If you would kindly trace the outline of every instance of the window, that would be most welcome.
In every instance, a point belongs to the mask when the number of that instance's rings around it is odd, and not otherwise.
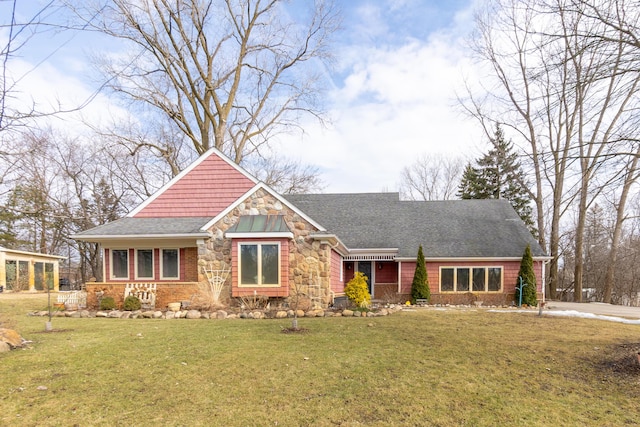
[[[111,249],[111,278],[116,279],[129,279],[128,249]]]
[[[499,292],[502,288],[502,267],[440,267],[440,292]]]
[[[153,279],[154,277],[153,253],[153,249],[137,249],[136,252],[136,279]]]
[[[179,279],[179,249],[162,249],[161,264],[161,279]]]
[[[239,286],[279,286],[280,279],[279,258],[280,247],[279,243],[266,243],[250,244],[240,243],[239,248],[240,277]]]

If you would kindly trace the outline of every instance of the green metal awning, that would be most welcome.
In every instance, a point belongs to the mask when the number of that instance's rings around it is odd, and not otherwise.
[[[244,215],[239,218],[238,222],[227,230],[227,234],[249,234],[272,233],[291,233],[291,232],[284,219],[284,215]]]

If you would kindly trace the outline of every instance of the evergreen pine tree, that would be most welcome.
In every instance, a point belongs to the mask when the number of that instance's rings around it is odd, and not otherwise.
[[[521,261],[520,269],[518,275],[520,279],[521,276],[524,285],[522,289],[522,305],[537,306],[536,278],[533,268],[533,261],[529,244],[527,245]],[[516,284],[515,302],[519,304],[520,290],[519,292],[520,283],[519,278]]]
[[[417,299],[430,299],[430,292],[426,267],[422,246],[420,244],[416,261],[416,267],[411,289],[411,293],[412,303],[415,304]]]
[[[505,140],[503,132],[500,125],[496,125],[494,136],[491,140],[493,147],[489,152],[476,161],[477,167],[467,165],[460,183],[458,194],[461,199],[505,199],[509,201],[515,210],[534,236],[538,236],[533,217],[533,213],[530,203],[530,197],[526,189],[526,177],[519,162],[512,143]]]

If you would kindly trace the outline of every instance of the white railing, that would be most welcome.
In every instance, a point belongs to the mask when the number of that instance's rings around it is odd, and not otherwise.
[[[125,286],[124,298],[125,298],[131,295],[136,297],[140,300],[142,308],[147,309],[154,309],[155,307],[157,287],[155,283],[127,283]]]
[[[70,292],[62,292],[58,293],[57,302],[67,304],[77,304],[78,307],[86,307],[87,292],[83,291],[74,291]]]

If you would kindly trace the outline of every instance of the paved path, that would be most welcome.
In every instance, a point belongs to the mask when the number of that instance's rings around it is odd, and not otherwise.
[[[546,309],[560,311],[574,310],[580,312],[591,313],[599,315],[613,316],[636,319],[640,319],[640,307],[634,307],[615,305],[603,303],[578,303],[554,301],[547,301],[545,307]]]

